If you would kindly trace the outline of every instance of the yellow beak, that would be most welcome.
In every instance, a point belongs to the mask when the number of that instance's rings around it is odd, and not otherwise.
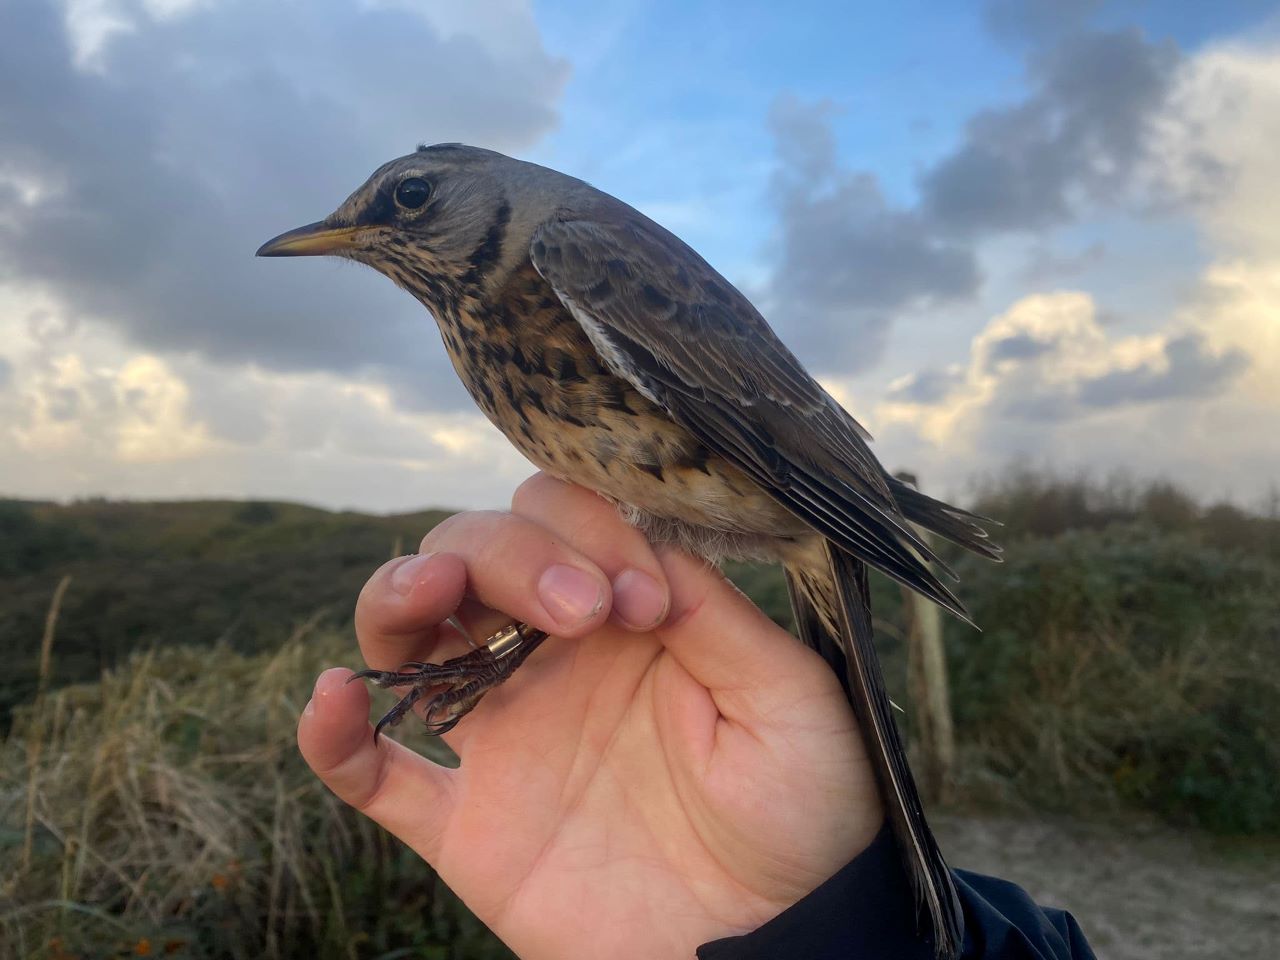
[[[357,246],[356,239],[357,234],[368,231],[363,227],[332,227],[321,221],[283,233],[263,244],[255,253],[260,257],[309,256],[339,254]]]

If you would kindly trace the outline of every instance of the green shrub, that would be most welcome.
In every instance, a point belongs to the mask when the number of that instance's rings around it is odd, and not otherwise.
[[[246,654],[274,648],[291,627],[324,610],[323,622],[338,629],[348,626],[358,591],[370,572],[394,553],[415,550],[421,537],[447,514],[438,510],[390,517],[331,512],[293,504],[230,501],[154,503],[81,502],[67,506],[0,501],[0,655],[8,667],[0,678],[0,734],[7,728],[10,708],[35,695],[38,643],[51,594],[63,574],[74,578],[61,611],[52,686],[91,680],[132,653],[161,643],[226,644]]]
[[[981,634],[954,625],[948,647],[958,739],[975,747],[985,766],[1007,780],[1019,796],[1060,808],[1082,805],[1084,797],[1117,796],[1181,820],[1228,832],[1280,831],[1280,746],[1274,736],[1280,722],[1280,570],[1264,559],[1205,546],[1191,535],[1131,524],[1018,542],[1001,567],[964,562],[961,575]]]

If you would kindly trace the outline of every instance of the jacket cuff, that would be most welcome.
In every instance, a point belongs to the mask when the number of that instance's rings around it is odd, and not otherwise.
[[[697,949],[699,960],[775,960],[781,956],[798,960],[847,960],[851,957],[865,958],[890,957],[901,960],[934,960],[933,940],[918,934],[914,900],[890,829],[886,822],[870,845],[854,860],[804,898],[750,934],[710,941]]]

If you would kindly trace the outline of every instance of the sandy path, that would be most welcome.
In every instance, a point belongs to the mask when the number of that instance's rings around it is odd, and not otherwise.
[[[1100,957],[1109,960],[1244,960],[1248,958],[1280,958],[1280,844],[1273,840],[1258,843],[1226,842],[1145,822],[1105,824],[1062,819],[1034,820],[1011,817],[978,818],[950,814],[932,818],[951,865],[1003,877],[1023,885],[1039,903],[1067,908],[1076,918]]]

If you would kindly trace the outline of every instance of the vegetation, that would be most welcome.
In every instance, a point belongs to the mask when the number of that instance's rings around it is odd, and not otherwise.
[[[1168,484],[1097,483],[1015,473],[980,497],[978,510],[1006,518],[1006,563],[998,566],[961,559],[957,565],[980,634],[952,623],[947,644],[958,735],[968,750],[967,777],[999,788],[1000,796],[1051,808],[1089,811],[1110,800],[1138,804],[1171,820],[1229,833],[1280,833],[1280,741],[1280,660],[1280,518],[1273,502],[1265,515],[1251,515],[1227,504],[1203,508]]]
[[[1102,530],[1075,531],[1018,545],[1000,571],[965,566],[975,616],[987,628],[982,634],[955,629],[948,647],[957,730],[972,752],[968,768],[1003,780],[1006,792],[1042,807],[1087,809],[1107,797],[1135,802],[1174,820],[1225,832],[1280,832],[1280,748],[1274,733],[1280,726],[1280,567],[1254,556],[1208,547],[1190,535],[1127,524]]]
[[[509,956],[412,855],[328,796],[302,764],[293,743],[294,724],[319,668],[354,656],[348,623],[353,597],[370,570],[389,556],[412,548],[442,512],[380,518],[280,504],[7,504],[0,505],[0,648],[9,667],[2,693],[14,724],[0,751],[0,899],[0,960],[150,954],[183,957],[485,958]],[[961,766],[961,803],[1033,807],[1089,815],[1130,806],[1219,832],[1280,835],[1280,660],[1280,519],[1273,505],[1255,514],[1224,505],[1204,507],[1167,485],[1105,484],[1020,473],[989,485],[978,496],[978,510],[1005,519],[1003,566],[956,556],[964,597],[983,633],[951,621],[947,637]],[[874,601],[891,688],[901,697],[903,663],[897,587],[878,579]],[[786,590],[773,569],[737,565],[733,577],[772,617],[787,623]],[[49,597],[71,575],[41,693],[41,637]],[[401,734],[427,743],[407,724]]]
[[[0,500],[0,650],[7,668],[0,676],[0,734],[7,728],[10,709],[34,696],[37,673],[37,643],[52,592],[62,575],[73,578],[61,611],[51,686],[93,679],[132,652],[172,644],[212,645],[216,642],[245,653],[274,649],[296,624],[313,621],[340,629],[349,623],[357,592],[371,570],[394,554],[415,550],[421,537],[448,513],[433,511],[386,517],[331,512],[294,504],[255,502],[203,502],[145,503],[86,501],[65,506]]]
[[[488,960],[510,956],[411,852],[335,799],[306,768],[294,744],[295,723],[320,668],[350,657],[350,640],[340,632],[302,629],[270,653],[244,656],[226,648],[170,647],[135,654],[93,684],[66,687],[19,712],[0,758],[0,960],[154,955],[181,958],[309,957],[335,960],[359,957]],[[406,725],[417,747],[425,741]]]

